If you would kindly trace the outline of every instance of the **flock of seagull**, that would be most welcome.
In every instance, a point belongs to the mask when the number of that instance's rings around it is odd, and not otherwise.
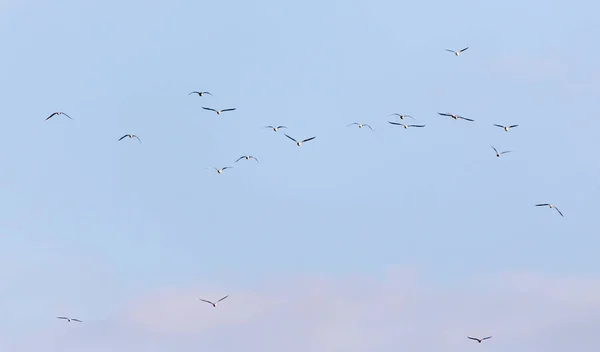
[[[316,136],[303,139],[297,139],[289,135],[284,133],[285,136],[292,141],[299,147],[308,142],[314,140]],[[455,120],[463,120],[471,122],[475,120],[453,113],[443,112],[438,112],[439,115],[453,118]],[[401,126],[406,129],[411,128],[422,128],[427,125],[415,124],[405,124],[400,122],[388,121],[392,125]],[[215,112],[218,116],[225,112],[235,111],[237,108],[216,109],[202,106],[202,109]],[[565,216],[554,204],[548,203],[535,204],[536,207],[548,207],[557,211],[561,216]],[[199,300],[209,304],[216,308],[218,304],[230,296],[226,295],[215,302],[200,298]],[[365,127],[373,131],[375,130],[369,124],[354,122],[345,127],[356,126],[360,129]],[[496,127],[501,128],[508,133],[510,129],[518,127],[518,124],[508,125],[493,124]],[[287,127],[282,125],[269,125],[263,127],[271,129],[276,133],[281,129],[287,129]],[[130,133],[124,135],[117,140],[121,141],[126,138],[136,138],[140,144],[142,142],[138,136]],[[63,115],[70,119],[72,119],[69,115],[61,111],[56,111],[45,119],[48,120],[55,116]],[[207,95],[213,96],[209,91],[193,91],[187,95],[197,94],[200,97]],[[396,116],[403,120],[407,118],[415,119],[412,115],[393,113],[388,116]],[[242,155],[236,161],[253,159],[258,163],[260,163],[256,157],[251,155]],[[70,322],[76,322],[81,323],[83,320],[62,316],[56,318]],[[486,340],[492,338],[492,336],[481,338],[467,336],[468,339],[481,343]],[[497,157],[513,151],[510,150],[499,152],[494,146],[490,145]],[[218,174],[222,174],[226,170],[234,167],[229,166],[219,168],[212,167]],[[466,47],[457,51],[449,49],[444,50],[454,53],[457,56],[466,51],[470,47]]]

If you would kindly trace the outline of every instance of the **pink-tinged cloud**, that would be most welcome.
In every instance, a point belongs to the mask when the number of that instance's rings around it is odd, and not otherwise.
[[[424,283],[411,274],[395,274],[380,280],[364,278],[332,279],[273,280],[258,288],[229,291],[223,287],[202,285],[192,288],[172,288],[152,293],[133,302],[120,316],[105,322],[80,325],[41,345],[43,338],[13,351],[34,352],[34,346],[44,346],[46,351],[106,351],[119,352],[158,351],[235,351],[288,352],[429,351],[492,351],[600,352],[600,341],[594,338],[600,327],[600,279],[556,277],[522,273],[484,278],[475,284],[451,289]],[[218,298],[225,294],[231,295],[216,308],[199,301],[197,297]],[[491,339],[480,344],[467,339],[466,335],[477,336],[494,335]]]

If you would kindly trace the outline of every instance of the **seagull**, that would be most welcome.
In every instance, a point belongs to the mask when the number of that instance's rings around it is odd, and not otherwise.
[[[74,318],[70,318],[61,316],[62,317],[57,317],[57,319],[61,319],[66,320],[69,322],[73,322],[71,321],[77,322],[81,322],[83,321]]]
[[[504,151],[500,153],[498,152],[496,148],[490,145],[494,150],[496,152],[496,156],[499,157],[503,154],[508,153],[513,151],[507,150],[509,151]]]
[[[292,140],[300,147],[303,143],[313,140],[317,136],[314,136],[310,138],[303,140],[299,142],[295,139],[286,134],[285,135],[285,136]]]
[[[256,157],[248,155],[249,156],[242,156],[235,161],[238,162],[240,160],[245,158],[247,160],[253,159],[258,163],[259,163],[258,159]]]
[[[507,132],[510,130],[508,129],[514,128],[519,126],[518,124],[516,125],[505,126],[497,124],[494,124],[494,126],[502,128]]]
[[[469,121],[475,121],[472,119],[466,118],[456,114],[446,113],[442,113],[438,112],[439,115],[452,117],[452,118],[456,120],[457,119],[463,119]]]
[[[201,97],[206,94],[212,96],[212,94],[210,92],[194,91],[190,93],[189,94],[189,95],[194,94],[194,93],[199,95]]]
[[[213,111],[217,113],[217,115],[219,115],[223,112],[236,110],[236,108],[230,108],[221,110],[211,109],[213,108],[202,107],[203,109]]]
[[[404,119],[405,117],[409,117],[413,119],[415,118],[410,115],[403,115],[398,113],[394,113],[387,116],[397,116],[401,118],[399,119]]]
[[[218,174],[222,174],[224,170],[229,169],[234,167],[224,167],[220,169],[216,168],[217,167],[212,167],[213,169],[217,171]]]
[[[274,132],[277,132],[278,129],[287,128],[286,126],[274,126],[268,125],[270,126],[265,126],[265,128],[269,128],[273,129]]]
[[[388,121],[388,123],[395,125],[399,125],[404,127],[406,129],[410,127],[424,127],[427,125],[414,125],[410,124],[408,125],[396,122]]]
[[[138,136],[137,136],[134,134],[127,134],[123,136],[117,141],[120,141],[127,137],[132,138],[137,138],[140,143],[141,143],[141,141]]]
[[[51,115],[46,118],[46,120],[48,120],[54,116],[57,115],[57,116],[60,115],[64,115],[70,119],[73,119],[70,116],[63,112],[59,111],[52,113]]]
[[[547,207],[556,209],[559,214],[564,217],[564,215],[562,213],[555,205],[547,203],[543,203],[545,204],[536,204],[536,206],[549,206]]]
[[[212,306],[216,308],[216,304],[222,301],[228,297],[228,295],[225,296],[217,301],[217,302],[214,303],[210,301],[204,299],[200,299],[199,297],[199,301],[200,300],[207,303],[211,304]]]
[[[493,336],[489,336],[484,338],[478,339],[480,338],[469,337],[469,336],[466,338],[473,340],[478,341],[478,343],[480,343],[485,340],[489,339]]]
[[[444,49],[447,51],[452,52],[457,56],[461,55],[459,54],[467,50],[470,47],[467,47],[458,51],[451,50],[449,49]]]
[[[357,122],[350,124],[345,127],[348,127],[354,125],[358,125],[359,128],[363,128],[364,126],[368,127],[373,131],[374,131],[370,125],[366,124],[356,123]]]

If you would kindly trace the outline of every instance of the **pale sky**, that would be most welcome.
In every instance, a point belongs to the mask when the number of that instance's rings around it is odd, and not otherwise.
[[[388,0],[324,1],[11,1],[0,1],[2,128],[0,216],[0,351],[218,351],[463,351],[599,351],[600,341],[580,339],[600,330],[600,208],[599,120],[593,116],[600,94],[598,3],[590,2],[503,1],[401,2]],[[395,112],[409,114],[426,127],[405,129],[388,124]],[[230,295],[216,310],[197,298],[215,299]],[[437,115],[448,111],[476,120],[471,123]],[[554,209],[534,207],[535,203],[555,203],[564,214],[562,218]],[[61,314],[82,319],[82,325],[56,320]],[[299,139],[317,137],[299,148],[283,134]],[[201,108],[238,108],[220,116]],[[495,336],[479,345],[466,335]],[[345,126],[354,122],[371,124],[375,131]],[[44,118],[60,109],[73,117]],[[492,124],[520,125],[508,133]],[[470,47],[458,57],[443,50]],[[214,96],[187,95],[193,90],[210,91]],[[265,125],[286,125],[288,129],[272,132]],[[246,153],[261,161],[234,161]],[[511,152],[497,158],[490,146]],[[220,175],[210,168],[234,166]],[[133,132],[143,143],[134,139],[116,140]]]

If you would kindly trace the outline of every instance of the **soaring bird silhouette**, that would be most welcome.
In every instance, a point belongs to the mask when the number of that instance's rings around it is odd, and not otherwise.
[[[413,119],[415,118],[410,115],[406,115],[397,113],[393,113],[387,116],[397,116],[401,119],[406,119],[404,118],[409,117]]]
[[[456,120],[457,119],[461,119],[469,121],[475,121],[472,119],[466,118],[456,114],[446,113],[442,113],[438,112],[439,115],[452,117],[452,118]]]
[[[310,137],[312,138],[305,139],[301,141],[298,142],[297,140],[286,134],[284,135],[293,141],[300,147],[303,143],[313,140],[317,136]]]
[[[485,340],[489,339],[493,336],[489,336],[484,338],[479,338],[469,337],[469,336],[466,338],[477,341],[479,343],[480,343]]]
[[[225,296],[217,301],[218,302],[214,302],[214,303],[208,300],[202,299],[200,298],[198,299],[202,301],[210,304],[214,307],[216,307],[217,303],[221,302],[222,301],[228,297],[228,295]]]
[[[285,126],[281,126],[283,125],[278,126],[274,126],[268,125],[270,126],[265,126],[265,128],[269,128],[273,129],[274,132],[277,132],[278,129],[288,128]]]
[[[189,94],[189,95],[196,94],[198,94],[201,98],[204,95],[209,95],[213,96],[212,95],[210,92],[194,91],[190,93]]]
[[[505,126],[497,124],[494,124],[494,126],[502,128],[507,132],[510,130],[508,129],[514,128],[519,126],[518,124],[516,125]]]
[[[560,215],[564,217],[564,216],[560,210],[554,205],[549,203],[545,203],[541,204],[536,204],[536,206],[549,206],[547,207],[552,208],[556,209],[556,210]]]
[[[226,109],[218,110],[211,108],[206,107],[202,107],[203,109],[216,112],[218,116],[219,115],[223,112],[232,111],[236,110],[236,108],[230,108]]]
[[[67,320],[69,322],[81,322],[83,321],[74,318],[70,318],[62,316],[61,317],[57,317],[57,319]]]
[[[215,167],[212,167],[213,169],[217,171],[218,174],[222,174],[224,170],[229,169],[234,167],[224,167],[220,169]]]
[[[458,51],[456,51],[449,49],[444,49],[449,52],[452,52],[457,56],[461,55],[459,54],[467,50],[470,47],[467,47]]]
[[[138,143],[142,143],[138,136],[137,136],[134,134],[127,134],[123,136],[117,141],[120,141],[127,137],[131,138],[135,138],[140,142]]]
[[[393,125],[397,125],[402,126],[406,129],[410,127],[424,127],[427,125],[422,125],[404,124],[396,122],[389,121],[387,122]]]
[[[51,115],[46,118],[46,120],[48,120],[54,116],[57,115],[57,116],[62,115],[64,115],[70,119],[73,119],[70,116],[63,112],[59,111],[52,113]]]
[[[345,127],[348,127],[354,125],[358,125],[359,129],[360,128],[366,127],[365,126],[369,128],[373,131],[374,131],[372,127],[371,126],[367,124],[363,124],[355,122],[355,123],[350,124]]]
[[[253,159],[258,163],[259,163],[258,159],[256,157],[249,155],[245,155],[247,156],[242,156],[237,159],[236,162],[238,162],[240,160],[244,159],[248,160]]]
[[[503,154],[511,152],[513,152],[509,150],[501,152],[501,153],[498,152],[496,148],[490,145],[493,149],[495,152],[497,157],[499,157]]]

